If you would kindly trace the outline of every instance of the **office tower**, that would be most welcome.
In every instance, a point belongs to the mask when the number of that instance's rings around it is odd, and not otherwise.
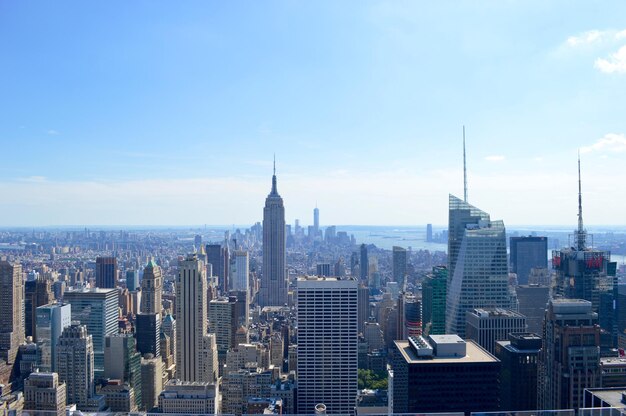
[[[617,323],[618,319],[616,305],[618,298],[616,272],[616,263],[611,261],[611,251],[598,250],[587,246],[588,234],[583,225],[582,208],[582,195],[580,173],[580,158],[578,162],[579,184],[578,207],[578,228],[574,232],[573,246],[552,252],[552,265],[556,272],[556,293],[567,298],[588,300],[592,303],[593,311],[599,314],[599,325],[613,336],[613,345],[617,345]]]
[[[126,287],[127,287],[129,291],[135,291],[140,288],[139,279],[139,274],[137,270],[127,270],[126,273]]]
[[[202,365],[202,369],[201,369],[203,376],[202,381],[209,382],[215,382],[217,381],[223,366],[220,366],[218,349],[216,339],[216,334],[210,333],[203,337],[203,341],[202,348],[200,352],[200,361]]]
[[[270,393],[270,386],[274,383],[274,378],[271,371],[263,371],[257,368],[248,368],[229,372],[225,374],[222,380],[222,413],[238,415],[247,414],[251,414],[252,409],[247,407],[249,399],[254,398],[268,397]]]
[[[336,226],[329,226],[325,228],[324,236],[324,240],[328,243],[333,243],[336,239]]]
[[[65,328],[58,340],[57,347],[57,359],[56,368],[61,381],[66,383],[68,404],[76,404],[81,409],[97,408],[99,411],[104,405],[104,398],[100,398],[94,395],[95,390],[94,377],[94,349],[92,335],[88,333],[86,326],[73,322],[70,326]]]
[[[196,254],[190,254],[183,260],[179,261],[179,273],[176,282],[176,319],[177,323],[176,334],[176,373],[178,379],[191,382],[198,381],[208,381],[211,375],[205,370],[209,367],[203,361],[203,351],[207,343],[207,318],[208,314],[207,301],[207,282],[204,269],[204,264],[198,259]]]
[[[38,416],[52,416],[55,414],[58,416],[64,416],[66,411],[66,384],[59,381],[59,377],[56,373],[44,372],[34,372],[25,380],[24,387],[24,408],[29,415]]]
[[[331,272],[331,267],[330,263],[321,263],[316,265],[316,275],[319,276],[329,277],[333,275]]]
[[[356,402],[357,386],[357,314],[358,285],[356,279],[340,280],[336,278],[302,277],[297,280],[298,366],[298,413],[312,413],[316,404],[325,403],[329,414],[343,413],[347,414],[352,412]]]
[[[230,270],[231,274],[231,290],[244,291],[249,292],[249,259],[247,251],[239,250],[233,251],[233,259],[232,266]]]
[[[472,339],[491,354],[495,354],[496,341],[503,341],[508,339],[510,333],[521,333],[526,332],[526,320],[524,316],[517,312],[498,308],[476,308],[466,313],[466,335],[468,339]]]
[[[314,223],[313,228],[314,226],[315,234],[317,235],[319,231],[319,210],[316,205],[313,212],[314,214]]]
[[[52,289],[52,282],[42,276],[38,276],[35,281],[25,281],[24,298],[24,313],[25,335],[27,337],[32,336],[34,341],[37,341],[35,330],[36,320],[36,311],[39,306],[48,305],[54,301],[54,295]]]
[[[266,199],[263,214],[263,235],[262,258],[262,275],[260,280],[259,297],[259,304],[261,307],[270,306],[284,306],[287,302],[286,256],[285,221],[285,211],[282,198],[277,191],[277,182],[274,168],[274,174],[272,178],[272,188],[271,192]]]
[[[360,249],[360,259],[359,263],[360,269],[360,277],[361,281],[368,282],[369,278],[369,265],[368,250],[366,244],[361,244]]]
[[[161,326],[161,330],[164,334],[170,338],[171,352],[175,361],[177,354],[176,352],[177,348],[176,322],[171,314],[167,314],[163,319]]]
[[[432,224],[427,224],[426,231],[426,242],[432,242],[433,240],[433,231]]]
[[[591,302],[585,300],[571,299],[552,299],[548,304],[545,319],[543,335],[543,343],[538,362],[538,408],[547,410],[560,409],[577,409],[582,406],[583,392],[586,388],[599,387],[600,378],[600,328],[598,324],[598,314],[593,312]]]
[[[207,259],[207,263],[212,266],[212,272],[215,277],[216,275],[221,286],[223,282],[224,277],[223,250],[221,244],[206,244],[205,248]]]
[[[135,338],[130,334],[112,334],[105,337],[105,361],[104,378],[120,380],[130,386],[133,390],[134,405],[139,409],[142,404],[141,371],[141,354],[137,351]]]
[[[158,406],[158,398],[162,390],[162,384],[163,380],[162,373],[162,361],[160,357],[155,357],[148,353],[144,358],[141,359],[141,384],[142,406],[140,409],[150,412],[154,408]]]
[[[161,314],[162,308],[162,294],[163,280],[161,268],[151,259],[144,269],[143,278],[141,284],[142,297],[141,304],[141,314]]]
[[[357,327],[359,333],[363,333],[363,329],[365,324],[368,320],[369,316],[369,290],[366,285],[360,284],[358,290],[358,297],[357,301],[358,313],[357,312],[358,319],[358,323]]]
[[[526,317],[527,327],[527,332],[542,334],[543,320],[545,316],[545,312],[550,296],[550,287],[546,286],[532,285],[524,285],[516,287],[516,291],[519,307],[518,311]]]
[[[197,414],[217,414],[219,409],[217,405],[218,399],[218,389],[216,383],[202,382],[189,382],[178,380],[170,380],[165,386],[158,398],[158,409],[159,413]]]
[[[159,314],[140,314],[136,316],[135,327],[135,335],[137,342],[137,349],[141,354],[142,356],[146,354],[151,354],[155,356],[160,356],[161,353],[160,348],[160,343],[161,321]]]
[[[249,323],[249,299],[247,291],[233,290],[228,293],[228,298],[235,301],[235,314],[236,324],[238,328],[243,327],[247,328]]]
[[[195,235],[194,240],[194,247],[199,250],[202,245],[202,236],[200,235]]]
[[[0,315],[3,319],[0,319],[0,360],[5,360],[10,366],[14,363],[16,358],[19,346],[24,342],[23,309],[23,287],[22,266],[16,263],[0,260]]]
[[[422,308],[423,314],[422,319],[425,334],[440,335],[445,334],[446,322],[446,300],[448,273],[447,267],[443,266],[436,266],[432,268],[432,273],[428,275],[422,284]]]
[[[38,307],[36,311],[36,326],[38,357],[38,362],[40,371],[45,372],[55,372],[56,370],[57,342],[63,331],[67,327],[71,324],[71,304],[51,304]]]
[[[19,374],[16,378],[15,376],[13,380],[18,386],[28,375],[41,367],[38,365],[39,357],[39,353],[37,343],[29,342],[29,337],[25,343],[19,346],[16,361],[16,367],[19,361],[19,367],[12,369],[17,371],[14,371]],[[3,360],[0,364],[0,368],[2,368]],[[8,383],[8,381],[3,381],[2,384]],[[7,369],[12,370],[10,367]]]
[[[135,396],[135,389],[128,384],[120,380],[115,379],[113,380],[108,380],[106,384],[100,388],[99,393],[104,396],[106,405],[109,412],[116,413],[118,412],[123,413],[135,412],[139,409],[136,404],[137,400]]]
[[[96,287],[104,289],[111,288],[116,288],[118,283],[118,270],[117,259],[114,257],[97,257],[96,262]]]
[[[402,317],[401,321],[403,325],[402,332],[402,339],[406,339],[411,336],[417,336],[422,335],[422,304],[420,299],[415,296],[410,294],[402,295]]]
[[[392,273],[393,281],[398,283],[400,291],[404,291],[405,285],[405,281],[407,273],[407,254],[406,249],[397,246],[393,246],[392,253]]]
[[[215,299],[209,302],[208,307],[208,314],[209,332],[214,333],[216,340],[217,348],[221,363],[225,362],[227,350],[236,346],[235,339],[235,335],[238,328],[238,324],[236,314],[236,299],[232,297],[226,298]]]
[[[358,276],[357,275],[357,271],[359,271],[359,256],[357,252],[352,252],[350,258],[350,275],[355,278],[360,277],[360,272]]]
[[[456,335],[431,335],[426,339],[422,337],[412,337],[405,341],[395,341],[389,376],[389,413],[421,413],[486,412],[499,410],[499,382],[500,362],[473,341],[464,341]]]
[[[537,361],[539,352],[542,346],[542,340],[540,336],[532,333],[510,333],[507,341],[496,341],[495,356],[501,361],[500,384],[500,409],[508,411],[516,411],[535,410],[537,406]]]
[[[118,333],[118,296],[117,289],[109,289],[93,288],[91,289],[80,289],[67,291],[64,296],[64,300],[71,305],[71,311],[72,321],[77,321],[86,327],[93,340],[94,368],[96,378],[100,378],[104,371],[104,340],[107,335]]]
[[[477,307],[497,307],[507,309],[511,308],[511,297],[508,286],[508,270],[505,227],[503,221],[491,221],[488,214],[450,194],[449,225],[450,234],[448,247],[449,257],[449,273],[447,289],[446,332],[458,334],[461,338],[465,336],[465,319],[467,311]]]
[[[533,268],[547,269],[547,237],[524,236],[526,237],[510,237],[510,263],[511,271],[517,274],[518,285],[526,285],[529,283],[528,279]]]

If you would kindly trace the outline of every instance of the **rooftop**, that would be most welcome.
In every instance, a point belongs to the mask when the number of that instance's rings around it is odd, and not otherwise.
[[[452,342],[465,342],[466,346],[466,354],[462,357],[427,357],[429,358],[418,357],[417,352],[411,346],[408,341],[394,341],[403,358],[410,364],[432,365],[450,363],[459,364],[482,363],[498,362],[498,360],[477,344],[470,340],[464,341],[456,335],[430,335],[431,339],[435,337]]]

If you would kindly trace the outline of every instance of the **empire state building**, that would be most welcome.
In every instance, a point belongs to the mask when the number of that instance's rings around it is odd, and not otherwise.
[[[287,302],[286,257],[285,212],[282,198],[277,191],[277,183],[274,165],[274,173],[272,179],[272,188],[271,192],[266,199],[263,218],[263,259],[262,274],[260,282],[259,295],[259,300],[258,302],[261,307],[270,306],[284,306]]]

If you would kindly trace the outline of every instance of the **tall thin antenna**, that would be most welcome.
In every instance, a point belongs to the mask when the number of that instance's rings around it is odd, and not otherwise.
[[[467,183],[467,176],[466,161],[466,157],[465,136],[465,127],[463,124],[463,163],[464,183],[464,200],[466,203],[468,198],[467,195],[468,190]]]
[[[276,163],[275,154],[274,152],[273,163],[273,175],[275,175],[276,171],[276,166],[275,161]]]
[[[586,233],[584,229],[582,211],[582,193],[581,178],[580,155],[580,150],[578,153],[578,186],[579,190],[578,197],[578,219],[577,242],[578,250],[584,250],[586,241]]]

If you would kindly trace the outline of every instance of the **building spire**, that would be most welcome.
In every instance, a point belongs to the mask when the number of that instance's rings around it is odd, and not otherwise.
[[[274,156],[273,171],[272,184],[272,188],[271,195],[278,195],[277,188],[276,172],[275,153]]]
[[[467,177],[466,160],[466,156],[465,135],[465,127],[463,124],[463,164],[464,184],[464,202],[468,203],[467,202],[467,190],[468,192],[467,185]]]
[[[581,251],[585,249],[586,243],[586,232],[583,225],[582,206],[582,194],[581,179],[580,156],[580,150],[578,153],[578,207],[578,218],[577,241],[577,249]]]

